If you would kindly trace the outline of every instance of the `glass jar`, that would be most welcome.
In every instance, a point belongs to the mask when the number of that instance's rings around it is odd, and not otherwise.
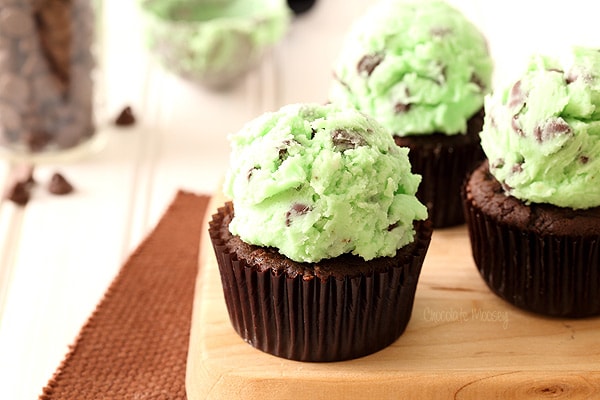
[[[100,144],[94,122],[94,93],[93,72],[95,65],[93,50],[95,23],[94,6],[90,0],[0,0],[0,149],[4,156],[14,159],[22,159],[34,162],[76,155],[87,152]]]

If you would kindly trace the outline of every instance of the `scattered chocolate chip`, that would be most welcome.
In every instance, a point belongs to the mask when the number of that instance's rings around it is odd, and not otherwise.
[[[392,231],[394,229],[399,226],[399,224],[397,221],[396,223],[390,224],[387,229],[388,231]]]
[[[364,146],[366,142],[362,136],[362,135],[357,132],[340,129],[335,129],[331,134],[332,141],[334,146],[338,151],[343,152],[350,149],[354,149],[360,146]]]
[[[377,54],[372,55],[366,55],[362,57],[357,66],[358,73],[366,72],[367,75],[370,76],[376,67],[381,63],[383,59],[383,55]]]
[[[400,114],[405,113],[409,111],[411,107],[411,104],[409,103],[402,103],[400,102],[395,104],[394,109],[395,113]]]
[[[311,133],[310,138],[311,140],[314,139],[315,135],[317,131],[313,128],[311,128]]]
[[[543,125],[539,125],[534,128],[534,136],[538,142],[542,142],[550,140],[560,135],[571,134],[571,129],[568,123],[567,123],[561,118],[553,118],[546,121]]]
[[[135,124],[136,120],[132,110],[130,106],[126,106],[120,113],[118,116],[115,121],[115,125],[120,126],[129,126]]]
[[[589,161],[589,157],[587,156],[583,156],[583,155],[579,157],[580,162],[583,164],[587,164]]]
[[[26,182],[19,181],[14,184],[11,188],[6,198],[11,201],[20,206],[25,206],[28,202],[30,198],[30,194],[29,187]]]
[[[521,82],[519,79],[513,86],[510,93],[509,101],[508,106],[511,108],[517,108],[519,111],[523,107],[525,103],[526,95],[522,90],[521,86]]]
[[[290,227],[293,217],[303,215],[307,213],[311,210],[309,206],[304,204],[298,203],[294,203],[289,211],[286,212],[286,226]]]
[[[73,186],[64,178],[64,176],[59,173],[54,173],[51,178],[50,182],[48,186],[48,190],[51,194],[62,195],[70,193],[74,190]]]

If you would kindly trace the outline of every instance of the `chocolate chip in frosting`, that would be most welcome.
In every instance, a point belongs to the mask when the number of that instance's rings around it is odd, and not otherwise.
[[[311,209],[308,205],[300,203],[294,203],[289,211],[286,212],[286,226],[291,226],[292,221],[294,217],[307,214]]]
[[[568,123],[567,123],[561,118],[551,118],[544,123],[539,125],[534,128],[534,136],[538,142],[544,142],[552,139],[560,135],[571,134],[571,129]]]
[[[365,72],[369,77],[376,67],[383,61],[384,57],[379,54],[374,54],[372,55],[366,55],[362,57],[357,66],[357,69],[359,73]]]
[[[523,172],[523,168],[521,163],[517,163],[512,166],[511,171],[514,175],[515,174]]]
[[[284,140],[281,145],[278,149],[278,158],[280,162],[283,162],[288,157],[289,153],[289,148],[294,142],[298,143],[294,140]]]
[[[503,168],[505,164],[505,160],[503,158],[499,158],[490,164],[491,169],[501,169]]]
[[[514,115],[511,121],[511,126],[514,131],[520,136],[524,136],[524,133],[522,129],[518,120],[518,115]]]
[[[519,110],[524,106],[526,98],[526,93],[523,92],[521,82],[520,80],[515,83],[511,89],[508,104],[509,108],[515,108]]]
[[[54,173],[51,178],[50,182],[48,186],[48,191],[53,194],[64,195],[70,193],[74,190],[73,186],[68,182],[64,176],[59,173]]]
[[[390,224],[387,229],[388,232],[391,231],[399,226],[399,223],[397,222]]]
[[[406,103],[398,102],[400,103],[396,103],[394,107],[394,110],[396,114],[401,114],[405,113],[409,111],[411,107],[411,105],[410,103]]]
[[[579,157],[579,161],[583,164],[585,165],[586,164],[589,162],[589,158],[590,157],[586,156],[583,155]]]
[[[434,37],[444,37],[452,33],[452,29],[448,27],[440,26],[436,27],[434,27],[430,29],[430,34]]]
[[[339,151],[343,152],[350,149],[355,149],[360,146],[364,146],[366,142],[362,135],[357,132],[343,129],[335,129],[331,134],[332,141],[335,148]]]

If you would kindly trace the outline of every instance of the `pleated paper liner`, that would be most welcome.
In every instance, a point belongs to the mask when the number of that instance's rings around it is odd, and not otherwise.
[[[574,236],[542,235],[516,228],[499,222],[484,213],[472,202],[467,200],[464,205],[474,261],[482,277],[492,291],[505,300],[520,308],[536,313],[549,316],[578,318],[600,315],[600,241],[597,236],[587,237]]]
[[[467,134],[447,135],[440,133],[422,135],[415,135],[402,137],[393,136],[397,145],[409,148],[409,157],[412,167],[412,172],[422,175],[422,181],[417,192],[417,196],[428,208],[434,228],[441,228],[459,225],[465,222],[463,207],[460,190],[466,175],[481,161],[486,158],[480,145],[479,133],[483,124],[483,111],[480,111],[468,121]]]
[[[233,212],[233,206],[229,203],[214,215],[209,230],[220,271],[225,300],[233,328],[247,342],[257,349],[276,356],[293,360],[317,362],[340,361],[361,357],[385,348],[399,338],[410,320],[418,278],[430,241],[432,230],[429,222],[419,224],[416,242],[411,253],[402,255],[402,248],[394,259],[398,264],[370,274],[359,273],[353,276],[305,279],[302,274],[291,278],[287,273],[256,265],[250,265],[227,247],[220,233],[226,215]]]

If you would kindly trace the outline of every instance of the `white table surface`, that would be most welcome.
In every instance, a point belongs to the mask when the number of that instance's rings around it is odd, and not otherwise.
[[[34,173],[38,184],[27,207],[19,207],[2,198],[0,202],[0,399],[36,399],[61,362],[78,333],[131,251],[138,245],[160,217],[179,189],[202,193],[215,192],[227,165],[229,148],[226,135],[237,130],[247,121],[265,111],[274,110],[285,104],[304,101],[325,102],[331,75],[331,66],[344,35],[352,21],[374,0],[320,0],[311,12],[294,20],[285,38],[261,65],[229,92],[216,93],[185,81],[159,67],[146,53],[142,42],[137,12],[132,1],[104,0],[102,45],[103,63],[101,85],[104,100],[100,125],[108,140],[102,151],[72,162],[37,166]],[[600,6],[590,0],[552,1],[526,0],[450,0],[474,21],[488,37],[491,51],[496,60],[495,83],[500,82],[516,73],[527,54],[533,51],[551,51],[572,43],[599,46],[600,40],[597,25]],[[43,186],[54,171],[61,171],[76,187],[76,193],[63,197],[49,195]],[[108,118],[112,118],[126,105],[131,105],[138,119],[134,127],[125,129],[107,128]],[[0,186],[5,187],[14,177],[17,166],[0,159]]]

